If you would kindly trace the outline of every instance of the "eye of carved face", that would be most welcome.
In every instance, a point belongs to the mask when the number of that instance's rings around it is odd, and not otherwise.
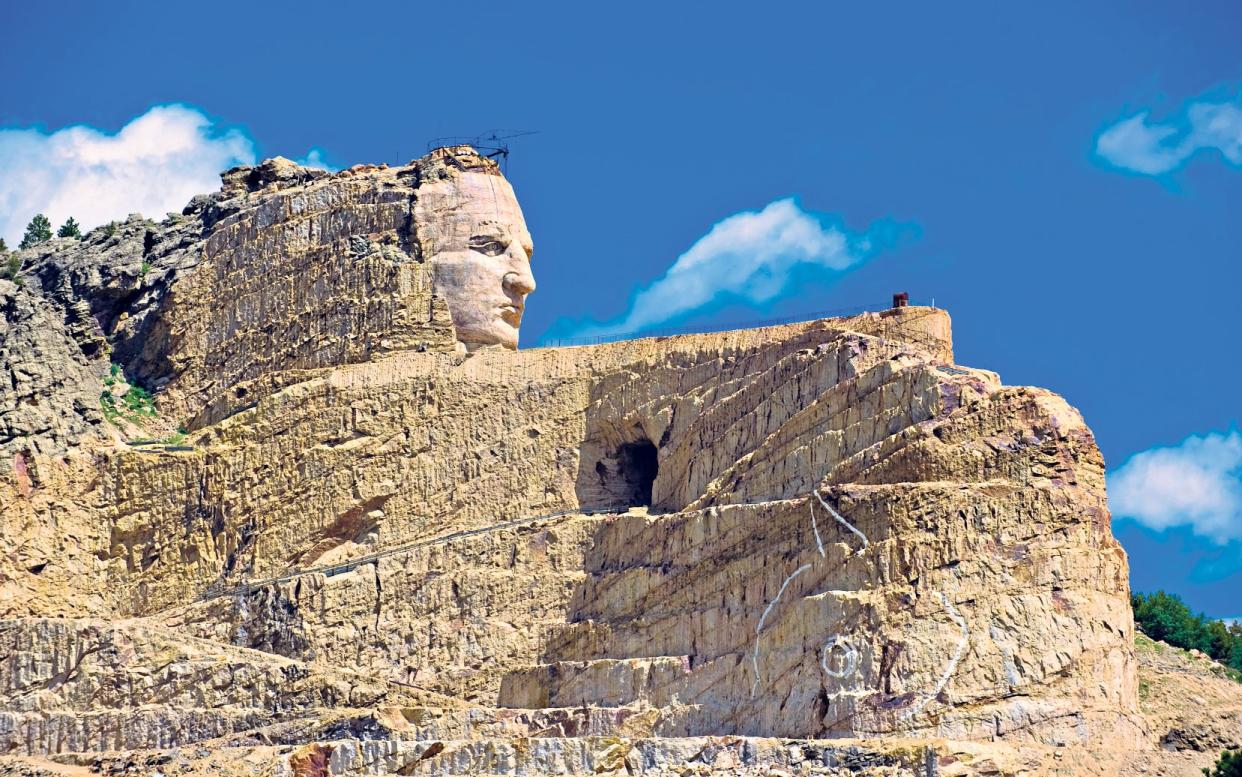
[[[470,238],[469,244],[469,248],[474,251],[490,256],[497,256],[505,252],[508,247],[507,243],[502,239],[492,235],[477,235]]]

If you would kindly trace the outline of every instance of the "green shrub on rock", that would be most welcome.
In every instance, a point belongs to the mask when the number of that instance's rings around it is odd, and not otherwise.
[[[9,255],[4,260],[3,267],[0,267],[0,276],[8,280],[16,282],[20,285],[21,281],[19,275],[21,268],[21,262],[19,256],[15,253]]]
[[[1218,760],[1213,769],[1203,768],[1202,772],[1207,777],[1242,777],[1242,750],[1224,751]]]

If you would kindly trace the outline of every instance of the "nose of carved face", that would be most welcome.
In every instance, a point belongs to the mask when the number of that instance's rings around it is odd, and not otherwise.
[[[533,292],[536,287],[535,281],[529,267],[525,266],[520,270],[507,272],[501,280],[506,293],[513,297],[523,298]]]
[[[502,308],[501,318],[516,330],[519,327],[524,310],[524,298],[535,290],[535,282],[524,254],[520,260],[512,263],[515,269],[506,272],[502,278],[502,286],[505,294],[512,303]]]

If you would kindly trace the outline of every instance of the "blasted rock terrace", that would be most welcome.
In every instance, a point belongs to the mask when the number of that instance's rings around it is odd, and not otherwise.
[[[574,347],[514,350],[531,247],[516,201],[491,162],[459,147],[396,168],[364,166],[328,175],[278,160],[225,173],[223,187],[162,224],[137,220],[23,253],[24,286],[0,281],[8,332],[0,359],[19,380],[2,401],[0,746],[13,773],[314,774],[1114,774],[1159,761],[1150,722],[1141,709],[1125,555],[1110,533],[1102,457],[1081,415],[1051,391],[1004,385],[996,374],[954,363],[949,314],[936,308],[908,307],[772,327]],[[481,283],[503,289],[511,304],[474,307]],[[150,391],[148,405],[125,400],[130,385]]]

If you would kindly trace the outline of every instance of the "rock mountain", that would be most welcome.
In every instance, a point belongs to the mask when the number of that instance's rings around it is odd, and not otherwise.
[[[223,173],[223,187],[157,224],[137,217],[19,253],[20,273],[0,283],[0,646],[0,769],[17,774],[1055,774],[1190,773],[1212,754],[1162,760],[1163,717],[1143,708],[1125,554],[1110,533],[1101,454],[1078,412],[1048,390],[1004,386],[996,374],[955,364],[947,312],[909,307],[785,326],[580,347],[515,350],[531,275],[532,242],[512,190],[492,162],[461,146],[438,150],[404,167],[360,166],[330,175],[279,159]],[[1189,709],[1176,725],[1210,727],[1215,745],[1242,740],[1236,714],[1204,724]]]

